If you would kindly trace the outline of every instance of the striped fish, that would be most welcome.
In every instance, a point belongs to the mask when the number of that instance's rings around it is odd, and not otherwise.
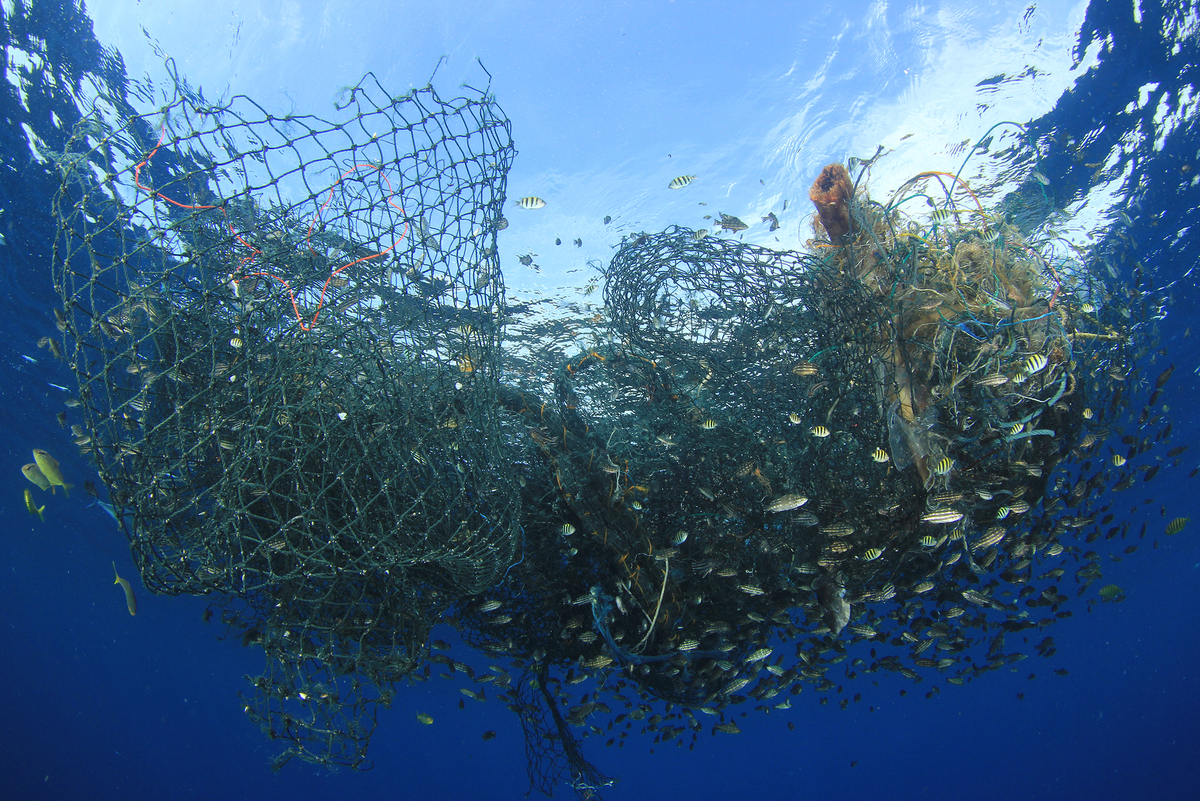
[[[808,502],[808,497],[793,493],[784,495],[774,500],[766,507],[765,511],[773,513],[793,510],[802,506]]]
[[[1006,535],[1006,529],[1000,526],[993,526],[986,530],[981,538],[974,543],[971,547],[972,552],[977,552],[993,546],[999,543]]]
[[[522,197],[516,201],[518,206],[524,209],[539,209],[544,207],[547,203],[542,199],[536,196]]]
[[[1026,359],[1023,364],[1023,370],[1027,375],[1032,375],[1040,371],[1046,367],[1047,363],[1047,358],[1042,354],[1034,354]]]
[[[803,526],[816,526],[820,523],[818,519],[813,513],[806,511],[802,511],[794,515],[793,522]]]
[[[675,190],[685,187],[691,183],[698,176],[692,175],[683,175],[673,179],[668,186],[668,189]]]
[[[763,647],[752,652],[747,656],[746,661],[748,663],[753,663],[764,659],[771,655],[772,649],[768,647]]]
[[[963,513],[957,511],[952,509],[943,509],[926,514],[921,518],[925,522],[935,524],[948,524],[960,521],[963,517]]]

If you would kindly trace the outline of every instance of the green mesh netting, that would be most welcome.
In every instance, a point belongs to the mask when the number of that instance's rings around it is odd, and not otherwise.
[[[513,149],[508,122],[485,93],[444,102],[430,87],[392,99],[370,78],[346,93],[340,124],[309,116],[273,117],[244,97],[216,107],[184,93],[153,119],[135,118],[118,131],[93,118],[80,127],[59,199],[54,278],[64,302],[69,359],[79,380],[83,447],[94,459],[123,522],[145,583],[152,592],[231,595],[242,604],[229,617],[266,648],[270,666],[247,710],[295,753],[354,765],[362,760],[376,702],[421,661],[430,625],[453,600],[498,582],[517,548],[518,501],[500,461],[496,396],[502,294],[495,239]],[[111,154],[114,140],[144,157],[121,166]]]
[[[55,258],[66,352],[79,380],[77,442],[95,461],[151,591],[215,596],[224,621],[269,657],[245,708],[292,757],[363,768],[377,708],[427,659],[497,688],[525,730],[531,786],[548,793],[561,780],[588,798],[610,781],[583,758],[582,737],[625,738],[635,721],[659,743],[696,741],[707,713],[713,733],[736,732],[740,704],[782,709],[807,685],[825,694],[862,671],[964,683],[1023,656],[1005,652],[1005,636],[1053,622],[1066,598],[1058,584],[1071,566],[1082,593],[1100,574],[1099,557],[1071,543],[1101,537],[1090,504],[1102,486],[1130,487],[1135,473],[1112,474],[1093,459],[1125,410],[1120,384],[1136,374],[1131,321],[1118,316],[1102,279],[985,209],[960,180],[942,173],[919,174],[885,203],[872,200],[840,164],[825,168],[810,192],[819,218],[805,250],[787,253],[682,228],[626,236],[605,273],[604,317],[526,321],[508,330],[496,244],[512,150],[508,123],[485,92],[446,102],[428,88],[389,100],[371,79],[343,94],[343,122],[273,117],[244,97],[214,107],[183,88],[161,115],[117,123],[90,115],[57,161],[64,175]],[[515,682],[502,666],[483,674],[426,648],[436,620],[452,621],[467,644],[524,670]],[[542,340],[588,330],[597,344],[567,358]],[[872,660],[840,665],[856,642]],[[736,233],[745,224],[722,214],[721,226]]]

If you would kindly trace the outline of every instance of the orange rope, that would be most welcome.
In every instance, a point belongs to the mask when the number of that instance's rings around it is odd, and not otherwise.
[[[405,221],[404,230],[391,246],[375,254],[358,258],[332,271],[323,285],[316,310],[308,324],[303,320],[294,292],[287,280],[268,272],[246,273],[231,280],[236,285],[245,278],[262,277],[278,281],[287,289],[296,319],[302,330],[309,331],[315,326],[324,304],[328,287],[335,276],[353,265],[383,256],[394,249],[407,235],[409,223]],[[153,157],[161,146],[166,135],[165,124],[161,128],[160,138],[151,152],[135,166],[134,178],[136,186],[154,197],[182,209],[193,210],[205,210],[220,209],[225,216],[226,224],[234,238],[251,252],[238,261],[238,268],[260,256],[262,251],[246,241],[229,220],[228,213],[224,206],[208,205],[189,205],[177,201],[140,183],[140,171]],[[311,247],[311,237],[317,220],[330,203],[336,186],[350,174],[361,168],[369,168],[378,172],[388,189],[387,204],[404,214],[404,209],[390,201],[395,192],[382,168],[373,164],[355,164],[344,172],[330,188],[328,196],[309,222],[305,238],[305,246],[316,256],[320,255]]]

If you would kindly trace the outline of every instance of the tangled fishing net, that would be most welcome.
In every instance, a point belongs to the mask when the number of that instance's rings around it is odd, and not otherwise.
[[[387,701],[391,684],[420,665],[431,625],[455,599],[495,584],[513,560],[518,538],[516,497],[499,451],[497,390],[498,312],[503,299],[494,237],[513,151],[508,122],[485,93],[445,102],[430,88],[391,99],[371,79],[348,91],[340,125],[312,117],[276,118],[243,97],[216,108],[185,92],[155,120],[136,118],[116,132],[93,118],[81,126],[60,196],[55,282],[63,298],[69,359],[78,377],[83,422],[77,441],[94,460],[125,525],[142,578],[153,592],[229,597],[226,618],[265,648],[269,662],[247,710],[296,755],[356,766],[363,759],[377,701]],[[132,156],[122,170],[111,151],[118,142]]]
[[[390,100],[372,80],[347,91],[348,122],[270,115],[243,97],[218,108],[185,91],[159,116],[112,126],[86,118],[62,156],[55,266],[67,355],[79,381],[77,443],[96,463],[151,591],[216,596],[226,621],[265,649],[269,662],[245,708],[292,757],[362,767],[378,706],[428,658],[498,687],[524,728],[532,785],[548,793],[561,780],[588,797],[610,781],[583,758],[580,735],[625,739],[636,721],[660,743],[695,741],[707,713],[714,732],[737,732],[734,711],[746,701],[783,708],[808,684],[824,694],[839,685],[828,673],[863,642],[846,680],[881,670],[961,684],[1023,656],[1005,651],[1005,637],[1059,617],[1071,536],[1100,536],[1087,506],[1110,476],[1087,462],[1125,404],[1118,387],[1134,370],[1125,323],[1086,299],[1103,295],[1079,262],[1054,256],[981,204],[957,176],[924,172],[879,203],[839,164],[825,168],[810,191],[818,216],[807,249],[789,253],[680,228],[626,237],[605,272],[606,341],[519,380],[502,372],[504,300],[496,244],[512,151],[508,124],[486,92],[447,102],[427,88]],[[465,643],[491,656],[518,660],[524,671],[515,683],[502,667],[483,675],[427,649],[431,627],[449,610]],[[1074,573],[1084,589],[1101,574],[1091,556]]]

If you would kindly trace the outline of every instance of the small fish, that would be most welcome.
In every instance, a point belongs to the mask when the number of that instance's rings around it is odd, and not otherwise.
[[[419,722],[424,725],[431,725],[435,720],[429,715],[425,713],[417,713],[416,717]]]
[[[780,224],[774,212],[770,212],[766,217],[762,217],[762,221],[770,223],[769,231],[772,232],[780,228]]]
[[[31,490],[25,488],[24,493],[25,504],[28,512],[32,515],[37,515],[40,521],[44,523],[44,518],[43,514],[45,506],[38,507],[35,502]]]
[[[708,235],[708,231],[705,229],[696,229],[693,233],[693,239],[697,241],[704,239]]]
[[[824,426],[819,425],[811,428],[810,432],[814,437],[823,438],[830,436],[830,430]]]
[[[913,592],[917,594],[922,594],[933,589],[934,585],[932,581],[923,581],[913,587]]]
[[[610,224],[612,220],[611,216],[606,215],[603,219],[603,224],[606,225]]]
[[[1119,454],[1113,454],[1111,459],[1113,466],[1120,467],[1126,464],[1127,458]]]
[[[956,210],[950,209],[938,209],[932,212],[931,217],[932,221],[936,223],[946,223],[955,219]]]
[[[1155,382],[1155,389],[1161,389],[1167,382],[1171,376],[1175,368],[1175,364],[1171,364],[1170,366],[1160,373]]]
[[[806,361],[801,361],[792,368],[792,373],[797,376],[804,377],[814,376],[818,374],[819,368],[813,363]]]
[[[1012,509],[1008,506],[1001,506],[997,511],[996,515],[996,519],[1001,520],[1006,518],[1012,513]]]
[[[555,245],[557,246],[561,246],[561,238],[556,238],[555,241]]]
[[[746,661],[748,664],[760,661],[770,656],[772,652],[772,649],[768,647],[764,647],[755,650],[746,657]]]
[[[676,533],[672,539],[672,546],[679,546],[687,540],[689,535],[687,531],[680,530]]]
[[[1103,587],[1098,591],[1101,598],[1106,602],[1117,602],[1125,598],[1122,588],[1114,584],[1110,584]]]
[[[1082,411],[1082,415],[1084,419],[1089,420],[1093,419],[1094,413],[1091,408],[1084,408]]]
[[[720,218],[718,223],[723,230],[727,230],[736,233],[740,231],[747,230],[749,226],[735,216],[728,215],[719,212]]]
[[[685,187],[695,180],[697,176],[693,175],[683,175],[675,178],[668,184],[668,189],[675,190]]]
[[[979,379],[974,383],[978,386],[989,387],[999,386],[1009,381],[1008,376],[1001,374],[992,374]]]
[[[22,473],[28,480],[43,490],[49,489],[51,485],[48,479],[42,473],[36,463],[30,463],[22,466]]]
[[[889,461],[889,455],[883,448],[877,447],[872,454],[873,461],[877,463],[885,463]]]
[[[881,548],[875,547],[867,550],[861,556],[862,561],[873,561],[881,557],[883,552]]]
[[[502,603],[498,600],[491,600],[486,602],[479,607],[479,611],[485,613],[493,612],[501,608]]]
[[[808,498],[802,495],[792,493],[781,496],[766,506],[766,511],[773,513],[788,511],[799,508],[808,502]]]
[[[1050,180],[1045,175],[1038,171],[1035,170],[1031,172],[1031,177],[1038,183],[1043,186],[1047,186],[1050,184]]]
[[[938,540],[932,536],[926,535],[919,540],[920,545],[925,548],[933,548],[937,546]]]
[[[948,524],[960,521],[963,517],[963,513],[953,510],[939,510],[923,515],[922,521],[934,524]]]
[[[65,494],[69,499],[69,489],[72,485],[65,484],[58,462],[44,450],[34,448],[33,453],[36,465],[50,485],[53,495],[55,486],[62,486]]]
[[[1095,312],[1095,307],[1092,303],[1088,302],[1084,302],[1080,308],[1082,312],[1087,314],[1091,314]]]
[[[936,475],[942,476],[948,474],[952,469],[955,461],[949,457],[944,457],[933,465],[932,472]]]
[[[717,424],[715,420],[711,419],[706,419],[701,423],[701,427],[706,430],[711,430],[716,428]]]
[[[1046,367],[1047,363],[1047,358],[1042,354],[1034,354],[1026,359],[1023,364],[1023,371],[1028,375],[1032,375],[1040,371]]]
[[[114,584],[120,584],[125,594],[128,612],[131,616],[136,615],[137,603],[132,589],[128,581],[120,577],[113,561],[114,574],[116,577]]]
[[[516,201],[518,206],[524,209],[539,209],[544,207],[547,203],[542,199],[536,196],[522,197]]]
[[[819,531],[823,534],[830,537],[847,537],[854,533],[855,529],[852,525],[845,523],[836,523],[820,527]]]
[[[502,216],[496,220],[495,227],[497,231],[505,230],[509,225],[509,221],[504,217]]]
[[[789,422],[794,425],[799,425],[802,421],[800,415],[794,412],[790,412],[788,416]]]
[[[986,531],[982,537],[971,546],[971,551],[980,551],[995,545],[999,543],[1006,535],[1006,530],[1000,526],[993,526]]]
[[[576,529],[572,524],[568,523],[564,523],[561,527],[560,532],[563,537],[568,537],[572,535],[576,530]]]
[[[573,244],[578,248],[581,248],[583,243],[581,238],[577,238],[573,240]]]
[[[732,721],[727,722],[714,725],[713,731],[728,734],[736,734],[741,733],[740,728]]]
[[[489,741],[495,738],[497,734],[497,732],[493,730],[488,730],[490,731],[485,731],[482,735],[482,739],[485,741]]]
[[[1188,517],[1177,517],[1170,521],[1166,527],[1165,531],[1166,535],[1174,535],[1180,532],[1191,519]],[[28,498],[28,490],[26,490]]]
[[[109,516],[119,523],[120,521],[114,506],[110,503],[105,502],[97,499],[92,506],[98,506],[104,510]]]

